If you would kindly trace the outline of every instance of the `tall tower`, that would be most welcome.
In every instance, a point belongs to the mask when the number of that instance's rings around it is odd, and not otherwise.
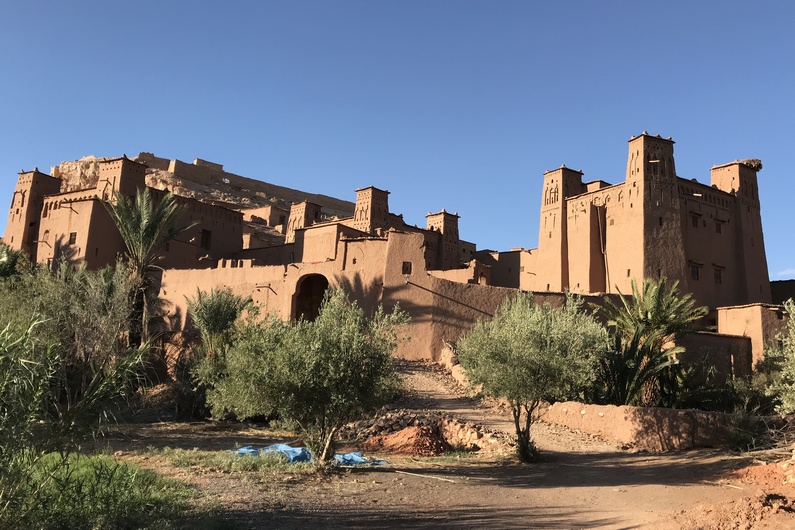
[[[761,220],[761,211],[758,190],[757,174],[761,167],[761,160],[744,160],[713,167],[711,171],[711,183],[719,189],[735,195],[734,210],[736,244],[741,256],[739,263],[740,290],[748,302],[758,302],[769,303],[771,299],[770,286]]]
[[[120,158],[103,160],[99,165],[99,176],[96,189],[99,197],[107,201],[112,200],[115,193],[118,192],[129,198],[134,198],[138,190],[143,190],[146,186],[146,165],[129,159],[125,156]]]
[[[34,263],[36,262],[36,252],[39,229],[43,206],[43,200],[45,196],[59,193],[61,180],[42,173],[36,168],[31,172],[20,172],[13,196],[4,238],[4,242],[12,248],[26,252]]]
[[[539,234],[535,290],[542,291],[562,292],[569,287],[567,223],[567,207],[566,198],[583,193],[582,172],[570,169],[564,165],[555,170],[545,172],[544,176]]]
[[[451,214],[447,212],[444,208],[441,212],[433,214],[429,213],[426,217],[428,230],[432,230],[440,233],[439,253],[438,262],[441,269],[445,270],[457,267],[459,263],[460,250],[458,228],[458,223],[459,217],[457,213]]]
[[[377,228],[384,229],[389,228],[389,213],[388,198],[389,192],[371,186],[366,188],[356,190],[356,203],[354,213],[354,220],[353,227],[360,231],[372,234]]]
[[[285,243],[293,243],[295,240],[295,230],[305,228],[320,220],[321,206],[307,201],[292,204],[287,225],[287,231],[285,237]]]
[[[639,225],[642,229],[642,254],[643,260],[642,265],[632,276],[639,284],[646,278],[655,278],[665,277],[671,280],[679,280],[684,287],[687,280],[687,267],[681,209],[674,158],[674,141],[670,138],[648,135],[645,131],[641,135],[630,140],[626,179],[628,190],[632,196],[632,206],[639,211],[630,213],[630,217],[637,219],[634,214],[642,213],[642,221]],[[637,189],[642,193],[642,201],[638,200]]]

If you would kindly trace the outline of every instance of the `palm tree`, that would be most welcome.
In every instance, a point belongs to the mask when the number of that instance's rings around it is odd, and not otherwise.
[[[176,197],[169,192],[156,205],[148,187],[143,190],[139,189],[134,200],[129,200],[117,191],[114,202],[106,203],[106,207],[120,233],[126,248],[126,260],[131,269],[137,287],[135,297],[137,309],[132,328],[139,330],[141,342],[148,340],[148,321],[149,315],[148,306],[151,301],[148,292],[152,285],[151,273],[156,267],[154,263],[157,257],[157,250],[160,245],[193,227],[196,223],[179,227],[175,226],[186,211],[185,207],[177,203]]]
[[[233,293],[230,288],[218,289],[213,289],[208,293],[197,288],[197,296],[187,300],[189,313],[201,335],[204,354],[211,357],[215,356],[223,352],[224,348],[230,343],[230,337],[234,325],[244,309],[253,302],[251,298],[245,299]]]
[[[627,371],[616,370],[614,366],[610,367],[614,373],[632,377],[623,383],[637,389],[623,399],[645,406],[655,405],[661,401],[664,386],[678,387],[676,356],[684,352],[684,348],[669,346],[678,339],[697,330],[699,321],[709,313],[706,306],[697,307],[690,293],[680,294],[677,280],[669,285],[665,278],[656,280],[646,278],[640,291],[634,279],[631,284],[632,296],[628,297],[620,293],[620,304],[615,304],[607,298],[597,311],[615,331],[616,345],[613,361],[615,365],[624,363]],[[622,385],[613,381],[610,386]]]
[[[620,304],[614,304],[610,299],[605,299],[604,306],[596,309],[607,322],[608,326],[614,327],[626,337],[633,337],[637,332],[641,332],[641,342],[649,338],[661,346],[667,342],[698,330],[697,322],[708,314],[707,306],[696,307],[691,293],[680,294],[677,280],[669,285],[665,277],[656,281],[647,278],[643,282],[642,290],[639,290],[636,281],[632,280],[632,296],[628,297],[620,293]]]

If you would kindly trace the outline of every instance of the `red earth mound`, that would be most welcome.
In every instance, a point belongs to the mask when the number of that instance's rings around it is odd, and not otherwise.
[[[411,426],[389,435],[382,435],[371,438],[364,443],[364,449],[368,451],[377,451],[415,456],[437,456],[443,454],[447,448],[447,444],[428,427]]]

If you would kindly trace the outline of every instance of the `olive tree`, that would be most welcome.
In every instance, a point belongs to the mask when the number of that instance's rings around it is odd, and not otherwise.
[[[767,387],[767,394],[775,398],[777,402],[776,411],[783,415],[795,413],[795,317],[795,301],[790,299],[783,303],[789,317],[786,330],[779,337],[779,346],[765,352],[764,369],[770,373],[771,379]]]
[[[261,322],[251,321],[244,325],[223,358],[212,363],[216,370],[199,372],[202,382],[209,385],[208,400],[215,415],[231,412],[241,418],[269,414],[275,410],[284,418],[297,423],[317,464],[322,465],[333,458],[335,435],[342,426],[364,413],[370,412],[387,403],[395,394],[398,383],[391,356],[397,344],[396,326],[407,322],[407,315],[398,309],[388,314],[380,307],[370,319],[355,302],[349,302],[344,292],[329,290],[324,297],[318,317],[313,321],[284,322],[271,318]]]
[[[594,379],[598,362],[606,347],[607,333],[591,314],[583,312],[580,300],[568,296],[562,308],[535,304],[531,293],[519,293],[516,297],[505,300],[492,320],[479,322],[458,344],[459,360],[473,383],[482,385],[484,392],[492,396],[507,399],[512,412],[517,440],[518,457],[524,462],[532,462],[537,456],[537,450],[531,439],[531,429],[536,411],[542,402],[578,398]]]

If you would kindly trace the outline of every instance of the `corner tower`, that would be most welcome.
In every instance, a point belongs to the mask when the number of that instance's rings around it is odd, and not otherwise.
[[[686,285],[687,263],[685,253],[684,235],[674,156],[674,141],[670,138],[648,135],[645,131],[641,135],[630,140],[626,180],[632,207],[637,208],[638,212],[631,212],[631,217],[638,213],[642,213],[642,235],[642,259],[642,264],[638,265],[637,273],[632,276],[639,284],[646,278],[679,280],[683,286]]]
[[[293,243],[295,240],[295,230],[305,228],[320,220],[321,206],[307,201],[292,204],[287,224],[287,229],[285,237],[285,243]]]
[[[446,270],[454,268],[459,265],[460,246],[458,230],[458,223],[459,217],[456,213],[452,214],[443,209],[441,212],[433,214],[429,213],[426,217],[427,225],[427,229],[441,233],[439,249],[440,251],[438,261],[441,269]]]
[[[741,255],[738,288],[743,293],[737,293],[750,302],[771,303],[771,295],[761,219],[761,210],[758,191],[757,173],[762,167],[761,161],[754,158],[713,167],[711,171],[711,184],[719,189],[735,196],[733,216],[735,220],[735,239],[738,251]]]
[[[356,201],[353,227],[360,231],[372,234],[377,228],[384,229],[389,228],[389,213],[388,198],[389,192],[370,186],[371,187],[356,190]]]
[[[37,168],[32,171],[19,173],[10,208],[6,230],[3,241],[12,248],[26,252],[34,263],[36,262],[36,252],[39,229],[45,196],[59,193],[62,180],[42,173]]]
[[[99,176],[96,188],[98,196],[103,200],[110,201],[116,192],[133,199],[139,189],[143,190],[146,186],[146,165],[129,159],[126,155],[120,158],[103,160],[99,165]]]
[[[569,287],[567,224],[567,198],[583,193],[582,172],[570,169],[564,165],[555,170],[545,172],[544,177],[538,245],[538,251],[535,290],[561,292]]]

